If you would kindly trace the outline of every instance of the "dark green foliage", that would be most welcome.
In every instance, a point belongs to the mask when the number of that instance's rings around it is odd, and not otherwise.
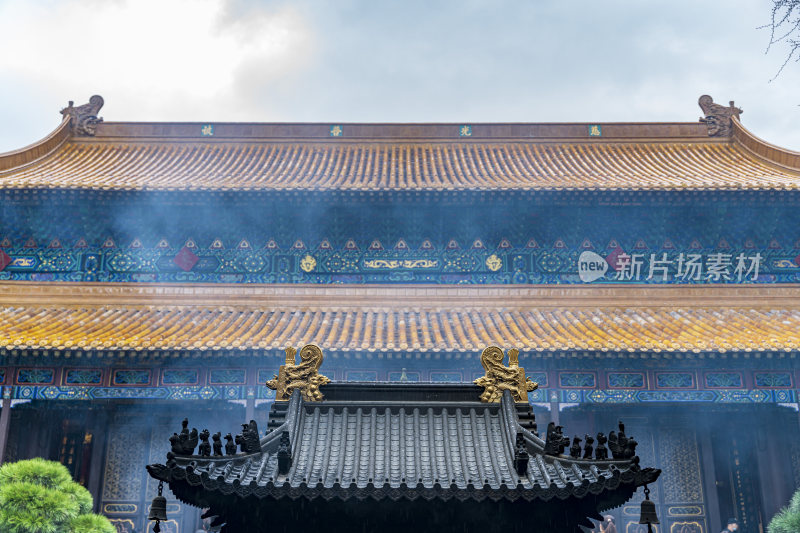
[[[768,533],[800,533],[800,490],[793,495],[788,507],[785,507],[773,517],[768,526]]]
[[[0,530],[4,533],[115,533],[115,527],[103,516],[91,514],[93,504],[91,495],[84,487],[73,481],[67,469],[59,463],[37,459],[5,464],[0,469]]]
[[[68,533],[116,533],[116,530],[104,516],[92,514],[82,514],[70,521],[69,526]]]
[[[8,483],[28,482],[48,488],[55,488],[73,482],[68,470],[64,466],[57,462],[47,461],[40,458],[10,463],[5,465],[0,468],[0,487]]]

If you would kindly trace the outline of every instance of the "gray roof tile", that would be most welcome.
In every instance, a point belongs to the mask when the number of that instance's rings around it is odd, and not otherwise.
[[[287,406],[277,405],[270,425],[273,429],[260,440],[260,452],[220,457],[171,456],[167,465],[152,465],[148,468],[154,477],[170,482],[180,481],[224,494],[253,495],[260,497],[298,497],[399,499],[404,498],[511,499],[542,499],[576,497],[615,489],[620,483],[636,487],[656,480],[659,470],[638,468],[638,460],[588,460],[544,454],[544,441],[519,423],[518,407],[507,393],[500,404],[486,404],[475,401],[445,401],[440,397],[425,404],[413,401],[341,401],[305,402],[296,392]],[[281,436],[288,433],[292,451],[292,465],[286,474],[279,472],[277,454]],[[522,434],[530,459],[525,472],[518,476],[514,461],[515,439]]]

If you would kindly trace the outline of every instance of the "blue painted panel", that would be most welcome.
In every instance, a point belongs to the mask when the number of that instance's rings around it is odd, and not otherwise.
[[[592,388],[596,386],[596,377],[594,373],[590,372],[559,372],[559,385],[564,388]]]
[[[28,368],[30,369],[20,369],[17,374],[17,383],[24,384],[45,384],[52,383],[54,378],[54,370],[52,369]]]
[[[192,385],[198,383],[198,371],[194,369],[166,369],[162,371],[162,383],[166,385]]]
[[[646,383],[645,374],[641,372],[610,372],[607,374],[608,384],[609,388],[622,388],[631,389],[644,388]]]
[[[737,372],[710,372],[705,374],[705,386],[711,388],[739,388],[743,387],[743,382],[741,373]]]
[[[115,370],[113,373],[112,384],[117,385],[146,385],[150,384],[150,380],[151,374],[150,370],[142,369],[126,369],[124,370]]]
[[[275,370],[260,369],[257,374],[257,381],[259,385],[264,385],[268,381],[274,378],[278,373],[277,367]]]
[[[244,384],[246,381],[246,373],[244,369],[210,369],[208,375],[208,380],[209,384]],[[265,381],[272,378],[272,374],[264,380]],[[261,381],[261,377],[259,374],[259,381]]]
[[[656,388],[664,388],[679,389],[694,388],[694,374],[682,372],[656,372]]]
[[[101,369],[86,369],[75,368],[71,369],[65,369],[64,384],[69,385],[85,385],[90,384],[94,385],[102,383],[103,373]]]
[[[792,385],[792,377],[790,373],[786,372],[756,372],[754,375],[754,382],[756,387],[763,388],[790,388]]]
[[[539,388],[546,388],[548,385],[548,380],[547,373],[543,372],[526,372],[526,376],[534,382],[538,384]],[[484,374],[480,373],[475,378],[482,376]]]

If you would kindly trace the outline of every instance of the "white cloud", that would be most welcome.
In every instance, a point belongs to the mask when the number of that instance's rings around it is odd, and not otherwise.
[[[276,9],[252,8],[233,16],[229,0],[129,0],[85,2],[73,1],[50,3],[13,0],[0,5],[0,72],[17,86],[45,86],[49,92],[84,103],[95,91],[114,104],[103,111],[107,118],[118,120],[175,120],[242,119],[252,115],[252,102],[243,101],[238,92],[237,80],[243,67],[261,73],[262,79],[286,78],[312,63],[315,36],[306,22],[289,4]]]
[[[705,92],[724,104],[731,99],[746,110],[742,122],[756,134],[778,145],[800,150],[800,64],[791,63],[776,81],[769,83],[785,57],[780,49],[764,55],[769,32],[755,29],[769,20],[769,6],[749,0],[653,0],[644,3],[625,0],[554,2],[519,2],[507,0],[405,0],[398,2],[355,0],[0,0],[0,123],[13,126],[0,128],[0,151],[13,149],[43,137],[59,122],[58,110],[71,98],[81,105],[95,92],[106,98],[105,120],[170,121],[371,121],[375,122],[440,121],[695,121],[700,114],[696,99]]]

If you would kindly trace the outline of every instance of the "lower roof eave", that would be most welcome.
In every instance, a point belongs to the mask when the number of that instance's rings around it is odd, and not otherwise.
[[[597,496],[607,492],[610,497],[616,492],[618,497],[609,499],[613,501],[623,498],[618,504],[625,503],[638,488],[656,482],[662,470],[650,468],[622,471],[616,470],[612,477],[601,477],[596,483],[585,480],[581,486],[569,485],[558,487],[553,483],[548,487],[501,484],[497,487],[469,483],[465,486],[435,484],[431,486],[425,486],[421,483],[413,485],[402,483],[397,487],[387,483],[379,485],[368,483],[364,486],[358,486],[354,483],[343,485],[337,482],[327,487],[323,483],[309,484],[304,482],[295,487],[284,481],[270,481],[263,485],[254,483],[247,484],[229,483],[193,473],[177,466],[172,467],[159,464],[147,465],[147,470],[153,478],[167,483],[174,494],[187,504],[204,507],[214,500],[256,498],[260,500],[297,500],[301,498],[308,500],[371,500],[412,501],[416,500],[499,501],[522,502],[579,499],[590,494]],[[203,502],[197,499],[198,490],[203,493]]]

